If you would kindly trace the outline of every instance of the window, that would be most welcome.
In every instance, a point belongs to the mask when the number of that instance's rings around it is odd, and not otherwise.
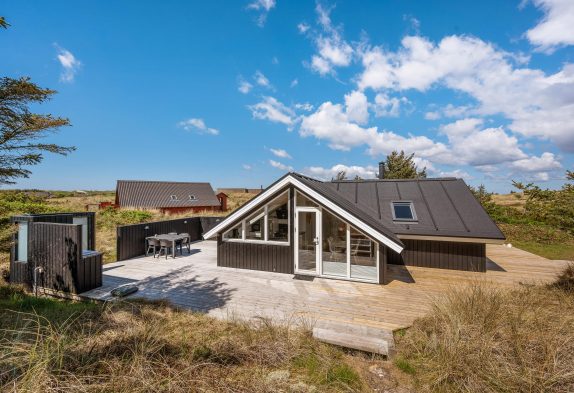
[[[254,214],[245,221],[245,228],[246,232],[245,237],[246,239],[257,240],[264,240],[263,235],[264,237],[264,226],[265,210],[261,209]]]
[[[223,240],[237,240],[266,242],[283,243],[288,244],[290,227],[289,218],[289,190],[269,202],[263,207],[259,209],[234,227],[223,234]]]
[[[16,251],[17,255],[16,256],[16,260],[22,262],[27,262],[28,258],[28,222],[18,222],[17,246]]]
[[[417,221],[416,217],[412,203],[413,202],[392,202],[393,219],[397,221]]]
[[[322,251],[322,272],[327,275],[347,277],[347,224],[326,210],[322,211],[322,234],[323,238]]]
[[[241,239],[243,238],[243,234],[242,223],[239,224],[228,231],[224,233],[223,238],[226,239]]]
[[[171,195],[170,198],[172,200],[178,200],[178,199],[177,195]]]
[[[314,202],[301,193],[300,192],[296,192],[296,202],[297,206],[303,206],[318,207],[318,205]]]
[[[267,240],[272,241],[288,241],[288,223],[289,219],[288,210],[288,194],[283,194],[271,202],[267,207],[267,226],[268,236]]]
[[[195,195],[190,194],[189,196],[189,200],[196,200],[197,199]]]
[[[375,281],[377,278],[377,246],[375,242],[352,227],[350,227],[350,270],[351,278]]]

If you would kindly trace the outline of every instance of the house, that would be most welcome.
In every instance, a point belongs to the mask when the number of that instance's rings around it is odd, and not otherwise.
[[[385,283],[387,264],[400,264],[425,267],[485,272],[487,259],[485,253],[487,243],[503,243],[505,237],[461,179],[451,178],[408,180],[395,180],[379,179],[324,182],[295,173],[287,173],[254,198],[204,234],[204,239],[217,238],[217,266],[258,270],[377,283]]]
[[[141,208],[146,209],[159,209],[165,213],[196,212],[209,210],[214,211],[223,211],[227,210],[227,195],[221,192],[216,195],[209,183],[199,182],[184,182],[150,181],[117,180],[115,205],[118,207]]]

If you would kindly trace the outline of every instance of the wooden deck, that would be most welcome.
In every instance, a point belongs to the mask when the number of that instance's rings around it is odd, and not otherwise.
[[[182,308],[205,312],[217,318],[270,318],[276,321],[337,330],[343,332],[349,329],[373,336],[388,334],[392,330],[409,326],[414,319],[427,313],[433,297],[438,296],[451,288],[468,285],[474,282],[488,282],[498,286],[511,286],[520,283],[548,282],[568,263],[564,261],[551,261],[518,249],[495,245],[486,247],[489,260],[487,273],[479,273],[415,267],[389,266],[390,279],[386,285],[380,285],[319,278],[309,281],[296,279],[291,275],[220,267],[216,267],[216,242],[203,241],[192,244],[192,254],[174,259],[143,257],[104,265],[103,287],[81,294],[85,297],[104,300],[110,299],[110,290],[122,284],[133,283],[138,285],[139,291],[132,296],[150,299],[165,299]]]

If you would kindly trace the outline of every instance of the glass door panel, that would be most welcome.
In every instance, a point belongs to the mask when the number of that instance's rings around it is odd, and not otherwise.
[[[347,260],[347,224],[327,211],[323,209],[322,216],[322,274],[332,276],[347,277],[347,271],[348,267]]]
[[[317,217],[317,212],[311,211],[298,211],[298,223],[297,227],[298,245],[298,265],[297,267],[298,271],[317,273],[318,248],[319,242],[318,238]]]
[[[350,234],[351,278],[374,281],[377,279],[377,246],[375,242],[358,231],[351,227]]]

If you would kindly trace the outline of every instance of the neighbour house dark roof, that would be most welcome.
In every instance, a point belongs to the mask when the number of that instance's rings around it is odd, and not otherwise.
[[[116,203],[123,207],[152,208],[211,207],[220,206],[220,202],[209,183],[197,182],[184,182],[150,181],[118,180],[116,190]],[[195,199],[190,198],[191,195]]]
[[[475,198],[466,184],[462,179],[450,178],[435,178],[437,179],[401,180],[379,180],[337,181],[327,182],[323,184],[348,201],[397,235],[409,235],[455,237],[494,239],[500,240],[505,239],[504,235]],[[413,222],[399,222],[393,220],[392,209],[392,203],[398,201],[410,201],[414,207],[417,220]]]

